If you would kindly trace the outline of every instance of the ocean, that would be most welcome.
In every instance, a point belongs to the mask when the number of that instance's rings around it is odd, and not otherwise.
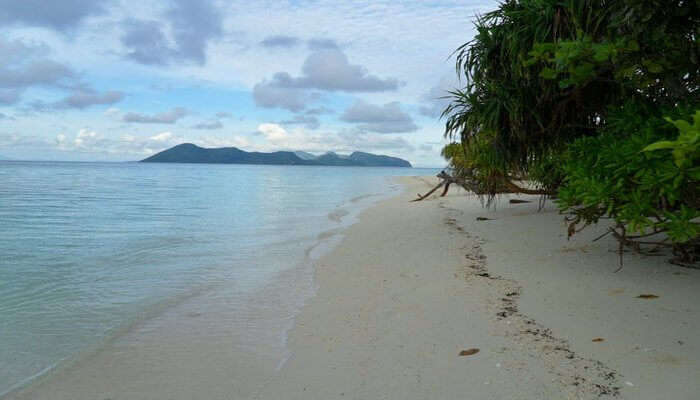
[[[295,314],[313,292],[313,260],[342,239],[342,229],[353,222],[364,208],[401,190],[389,177],[407,175],[435,175],[436,169],[177,164],[40,162],[0,161],[0,397],[62,365],[76,361],[129,333],[136,326],[146,326],[183,302],[224,310],[228,317],[225,328],[241,346],[261,347],[284,344],[284,334]],[[275,353],[282,364],[285,354]],[[256,318],[255,313],[265,313],[266,318]],[[278,300],[265,302],[271,295]]]

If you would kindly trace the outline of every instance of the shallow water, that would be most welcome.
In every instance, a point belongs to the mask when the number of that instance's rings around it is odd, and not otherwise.
[[[139,321],[147,329],[153,316],[167,316],[167,308],[199,295],[225,308],[243,345],[255,346],[256,341],[279,340],[281,327],[288,327],[305,294],[290,290],[311,276],[308,269],[295,270],[332,242],[333,233],[351,221],[360,210],[397,189],[386,178],[399,175],[434,175],[436,170],[426,169],[228,165],[110,163],[0,162],[0,395],[82,352],[99,347]],[[278,285],[288,289],[283,301],[270,301],[264,310],[251,306],[253,299],[279,292]],[[278,323],[269,326],[270,319],[243,313],[270,313]],[[267,325],[255,326],[264,319]]]

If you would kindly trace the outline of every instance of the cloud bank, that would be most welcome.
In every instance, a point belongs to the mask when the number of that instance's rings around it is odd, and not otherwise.
[[[52,29],[59,31],[66,31],[72,29],[87,17],[104,13],[107,0],[53,0],[49,1],[43,0],[0,0],[0,25],[23,25],[34,26]]]
[[[416,131],[418,127],[413,121],[410,115],[401,110],[400,103],[396,102],[388,103],[380,106],[368,103],[360,100],[356,102],[346,110],[340,117],[341,121],[357,124],[358,128],[369,131],[381,133],[399,133]]]
[[[306,59],[302,67],[301,75],[295,78],[286,72],[278,72],[273,75],[272,79],[256,84],[253,89],[253,98],[258,106],[270,108],[281,108],[296,112],[303,110],[311,102],[320,96],[312,91],[364,93],[395,91],[399,88],[400,82],[395,78],[381,78],[369,73],[366,68],[360,65],[351,64],[345,54],[337,48],[313,51]]]
[[[212,0],[172,0],[171,6],[167,9],[164,15],[165,24],[159,21],[129,18],[122,22],[124,32],[121,38],[122,45],[127,49],[126,57],[138,63],[150,65],[165,65],[178,61],[186,61],[201,65],[205,64],[207,44],[210,40],[219,37],[223,34],[222,15]]]

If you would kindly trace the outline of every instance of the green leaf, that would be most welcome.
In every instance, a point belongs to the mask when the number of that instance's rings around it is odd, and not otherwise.
[[[646,152],[649,151],[653,151],[663,149],[670,149],[675,147],[675,142],[667,141],[660,141],[649,145],[645,147],[642,151]]]
[[[546,79],[554,79],[557,77],[558,73],[553,69],[546,67],[544,68],[543,68],[539,75],[543,78]]]
[[[608,60],[612,52],[612,45],[608,44],[604,45],[595,45],[593,48],[594,52],[593,59],[598,62],[602,62]]]
[[[675,120],[677,121],[672,121],[673,125],[679,130],[682,135],[689,134],[691,133],[692,127],[687,121],[683,120]]]

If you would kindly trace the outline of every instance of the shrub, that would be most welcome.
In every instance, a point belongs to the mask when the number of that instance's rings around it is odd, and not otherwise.
[[[689,112],[676,110],[674,119],[651,115],[645,118],[637,107],[628,107],[611,116],[611,123],[597,136],[577,139],[568,148],[564,156],[563,171],[566,176],[558,194],[557,202],[561,210],[570,214],[569,236],[588,224],[596,223],[603,217],[613,218],[614,224],[610,232],[620,240],[621,245],[628,245],[640,250],[644,248],[671,247],[678,257],[676,262],[692,262],[697,260],[700,248],[700,163],[700,111],[695,112],[691,120]]]

